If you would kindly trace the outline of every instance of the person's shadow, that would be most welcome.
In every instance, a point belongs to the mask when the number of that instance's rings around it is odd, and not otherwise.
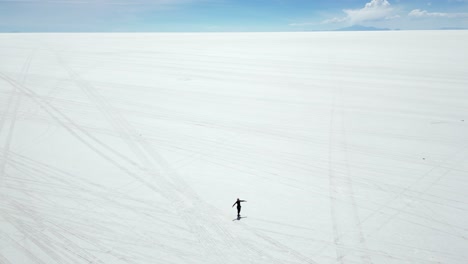
[[[239,220],[239,221],[244,218],[248,218],[246,216],[244,217],[238,216],[238,217],[232,220],[233,221]]]

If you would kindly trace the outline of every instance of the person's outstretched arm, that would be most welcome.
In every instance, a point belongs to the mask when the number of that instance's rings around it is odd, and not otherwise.
[[[232,206],[233,208],[235,204],[236,206],[237,200]]]
[[[248,202],[245,200],[240,200],[240,202]]]

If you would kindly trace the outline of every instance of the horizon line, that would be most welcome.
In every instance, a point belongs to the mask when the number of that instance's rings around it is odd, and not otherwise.
[[[307,30],[285,31],[1,31],[0,29],[0,34],[14,34],[29,33],[27,34],[36,33],[40,34],[45,33],[294,33],[317,32],[365,32],[388,31],[463,31],[468,30],[468,28],[450,28],[428,29],[378,29],[380,28],[373,29],[369,29],[357,30],[342,28],[343,29],[319,30]]]

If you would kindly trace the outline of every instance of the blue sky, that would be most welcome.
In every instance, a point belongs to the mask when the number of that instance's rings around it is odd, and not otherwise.
[[[283,31],[328,30],[357,25],[402,29],[468,28],[468,0],[367,0],[361,1],[355,0],[210,0],[0,0],[0,32],[75,32],[79,31],[90,32],[122,32],[145,31],[166,32],[177,31]]]

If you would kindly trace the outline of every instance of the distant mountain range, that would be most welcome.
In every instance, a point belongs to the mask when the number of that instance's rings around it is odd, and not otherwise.
[[[384,28],[370,27],[359,25],[353,25],[353,26],[341,28],[333,30],[334,31],[385,31],[394,30],[392,29]],[[396,30],[398,30],[397,28]]]
[[[467,30],[468,28],[456,27],[444,27],[442,28],[438,29],[440,30]]]
[[[397,31],[401,29],[378,28],[376,27],[371,27],[359,25],[353,25],[353,26],[341,28],[333,30],[331,31],[393,31]],[[442,27],[444,28],[434,29],[435,30],[467,30],[468,28],[454,27]]]

